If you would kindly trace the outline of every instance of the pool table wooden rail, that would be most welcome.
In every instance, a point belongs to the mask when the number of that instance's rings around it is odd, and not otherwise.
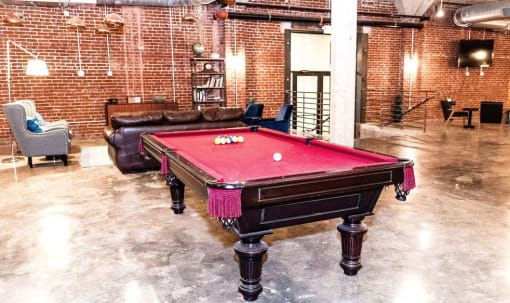
[[[288,201],[292,201],[329,195],[367,190],[389,185],[403,183],[403,168],[413,166],[413,162],[406,159],[399,159],[399,162],[365,166],[346,170],[318,172],[280,177],[245,181],[231,183],[219,181],[179,154],[169,149],[161,143],[150,139],[149,134],[142,134],[142,139],[145,152],[160,162],[164,153],[167,157],[169,170],[179,179],[205,197],[207,197],[207,187],[226,189],[242,189],[242,209],[256,208],[266,204],[282,203]]]

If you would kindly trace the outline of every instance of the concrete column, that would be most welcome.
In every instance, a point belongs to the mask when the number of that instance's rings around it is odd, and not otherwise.
[[[354,143],[355,111],[355,93],[356,71],[356,48],[357,26],[357,0],[337,0],[331,2],[331,17],[332,23],[331,48],[331,104],[330,108],[331,124],[331,136],[330,141],[337,144],[352,147]]]

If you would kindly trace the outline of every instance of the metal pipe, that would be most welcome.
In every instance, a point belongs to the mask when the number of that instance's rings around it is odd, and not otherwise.
[[[431,20],[429,16],[405,15],[407,14],[389,14],[385,13],[367,12],[358,12],[358,15],[363,15],[380,17],[395,18],[405,18],[418,19],[421,21]]]
[[[272,4],[254,3],[250,2],[236,1],[236,5],[242,5],[248,7],[264,8],[275,9],[297,10],[301,11],[320,12],[325,12],[329,13],[331,10],[328,8],[322,8],[306,7],[300,6],[282,5]]]
[[[311,17],[306,17],[283,15],[257,14],[232,12],[229,12],[228,18],[234,18],[250,20],[276,21],[287,22],[295,22],[322,23],[331,23],[331,18]],[[416,28],[420,29],[423,28],[423,24],[420,23],[404,22],[384,21],[366,20],[358,20],[358,25],[361,26],[389,27],[394,28],[400,27],[407,28]]]
[[[171,54],[172,68],[172,77],[173,97],[173,102],[176,102],[175,81],[175,69],[174,50],[173,31],[173,22],[172,20],[173,16],[172,11],[172,7],[169,7],[169,13],[170,33]]]
[[[413,75],[410,71],[409,75],[410,79],[409,80],[409,93],[408,104],[408,108],[411,108],[412,89],[412,79]],[[414,60],[414,28],[412,29],[411,46],[410,61],[413,62],[412,60]]]
[[[398,28],[406,28],[421,29],[425,26],[421,23],[406,22],[402,22],[382,21],[358,20],[357,22],[358,26],[368,26],[377,27]]]
[[[479,4],[460,8],[455,12],[453,20],[456,25],[462,27],[469,27],[475,24],[479,27],[485,27],[495,29],[506,30],[508,24],[503,20],[510,17],[510,0],[501,1]],[[486,26],[482,23],[490,21],[500,21],[499,25],[492,22]]]

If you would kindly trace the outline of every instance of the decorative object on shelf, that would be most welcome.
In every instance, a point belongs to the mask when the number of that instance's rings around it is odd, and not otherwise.
[[[124,19],[119,15],[115,13],[111,13],[107,15],[106,15],[104,19],[105,24],[109,27],[117,29],[119,29],[123,27],[125,23]]]
[[[214,19],[220,20],[223,19],[227,19],[228,17],[228,11],[224,10],[220,10],[215,12]]]
[[[8,14],[8,15],[4,17],[4,22],[7,24],[13,25],[17,25],[19,26],[23,25],[23,15],[20,13],[16,13],[15,11],[14,13]]]
[[[127,99],[127,103],[141,103],[141,97],[137,96],[128,96]]]
[[[225,71],[225,63],[224,59],[202,58],[191,58],[191,67],[192,95],[193,107],[196,109],[202,106],[226,106]]]
[[[152,99],[153,102],[156,103],[162,103],[167,101],[166,97],[162,96],[154,96]]]
[[[198,18],[195,16],[191,14],[187,14],[182,17],[182,20],[184,23],[193,24],[196,22],[197,22]]]
[[[204,51],[204,47],[201,43],[197,42],[192,45],[192,50],[195,55],[200,56],[202,55]]]
[[[79,65],[79,69],[77,72],[78,77],[82,77],[86,74],[82,68],[81,52],[80,41],[80,29],[84,29],[86,26],[85,21],[79,17],[75,16],[67,21],[67,24],[71,27],[76,29],[77,37],[78,55]]]
[[[213,67],[211,63],[204,63],[203,67],[203,71],[212,71],[213,69]]]
[[[38,56],[29,51],[20,45],[10,40],[6,41],[7,67],[7,75],[8,99],[8,103],[12,103],[11,92],[11,61],[10,46],[12,45],[16,47],[32,57],[33,59],[28,60],[27,67],[25,71],[26,75],[33,76],[48,76],[49,74],[47,66],[45,61],[38,59]],[[3,163],[14,163],[23,159],[23,157],[14,157],[14,142],[11,130],[10,132],[11,157],[7,159],[2,160]]]

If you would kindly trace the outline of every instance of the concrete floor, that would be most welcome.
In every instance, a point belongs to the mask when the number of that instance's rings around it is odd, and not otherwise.
[[[356,146],[374,151],[415,159],[418,188],[411,193],[407,203],[396,202],[392,188],[384,191],[375,210],[376,215],[365,220],[369,227],[362,253],[363,268],[356,277],[345,276],[338,265],[340,258],[340,243],[336,226],[342,219],[274,230],[274,234],[264,238],[270,247],[263,271],[264,290],[257,302],[510,302],[510,128],[485,127],[479,131],[465,130],[453,125],[446,131],[441,127],[422,135],[359,140]],[[206,202],[190,191],[186,192],[187,207],[184,215],[176,216],[170,209],[169,192],[162,177],[156,172],[123,175],[113,166],[80,168],[80,147],[74,147],[69,167],[60,165],[31,168],[18,164],[16,181],[10,164],[0,164],[0,302],[243,302],[237,291],[238,269],[232,246],[237,240],[235,235],[223,231],[218,223],[207,215]],[[104,144],[100,141],[80,145]],[[9,155],[5,149],[0,158]]]

